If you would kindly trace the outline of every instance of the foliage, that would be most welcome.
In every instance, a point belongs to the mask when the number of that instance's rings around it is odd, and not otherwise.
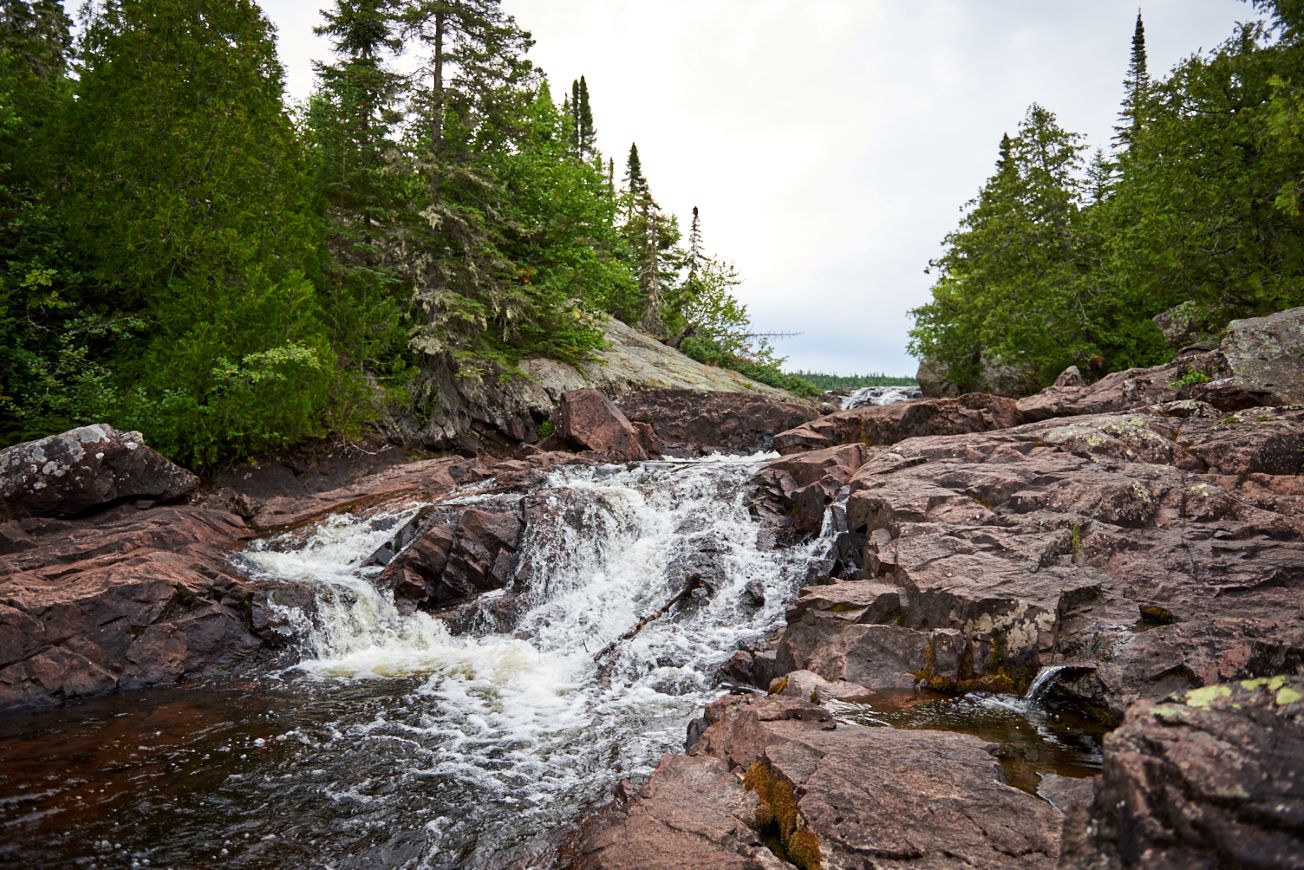
[[[1183,302],[1224,319],[1262,314],[1304,303],[1304,225],[1297,209],[1304,155],[1298,82],[1304,81],[1304,52],[1286,4],[1264,3],[1277,17],[1272,26],[1248,23],[1208,56],[1191,56],[1161,81],[1151,80],[1145,66],[1144,27],[1137,19],[1114,153],[1082,164],[1080,139],[1059,127],[1047,111],[1034,105],[1015,136],[1003,139],[997,169],[968,208],[933,267],[937,276],[932,301],[915,310],[910,351],[944,364],[950,381],[965,389],[975,383],[985,355],[1024,367],[1043,385],[1072,363],[1093,377],[1120,368],[1159,363],[1172,355],[1150,318]]]
[[[839,389],[855,389],[865,387],[896,386],[917,386],[917,381],[914,377],[898,376],[891,376],[880,373],[874,373],[862,375],[839,375],[802,371],[798,371],[793,374],[824,391]]]
[[[59,0],[0,0],[0,436],[13,440],[96,420],[142,429],[152,445],[199,469],[333,431],[351,431],[382,415],[438,415],[452,379],[513,375],[518,359],[535,354],[580,363],[603,344],[602,318],[613,314],[768,382],[810,390],[783,374],[770,347],[752,336],[733,270],[704,255],[696,213],[688,252],[681,248],[677,219],[660,209],[632,146],[625,186],[617,189],[613,162],[599,151],[587,80],[580,76],[560,109],[526,55],[532,41],[496,0],[332,0],[317,31],[330,42],[334,57],[317,65],[319,87],[294,117],[286,110],[273,30],[253,0],[113,0],[89,5],[77,52]],[[420,58],[415,74],[397,73],[399,55]]]

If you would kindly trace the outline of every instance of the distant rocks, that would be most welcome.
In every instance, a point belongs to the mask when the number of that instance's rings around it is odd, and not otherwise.
[[[145,445],[139,432],[122,432],[105,424],[95,424],[0,450],[0,503],[11,517],[38,516],[76,516],[126,500],[175,501],[198,487],[198,478]]]
[[[771,449],[776,433],[799,426],[817,416],[815,409],[806,403],[780,400],[772,396],[749,393],[674,389],[636,391],[618,397],[616,404],[629,420],[649,425],[666,452],[681,456],[696,456],[714,452],[749,453]]]
[[[967,394],[957,398],[908,401],[884,405],[862,407],[826,415],[774,436],[774,447],[781,453],[815,450],[842,444],[886,445],[917,436],[957,434],[1007,428],[1019,421],[1015,400],[983,394]]]

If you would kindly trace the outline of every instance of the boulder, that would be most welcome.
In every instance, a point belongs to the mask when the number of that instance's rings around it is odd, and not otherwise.
[[[631,422],[649,424],[659,440],[673,455],[698,456],[713,452],[750,453],[770,448],[775,434],[807,422],[816,416],[815,408],[802,402],[778,400],[771,396],[733,392],[661,389],[633,392],[619,397],[616,404]]]
[[[624,461],[636,461],[648,459],[640,440],[638,433],[625,416],[605,395],[594,389],[580,389],[563,394],[554,419],[558,433],[563,439],[584,449],[591,450]]]
[[[949,368],[945,363],[926,357],[920,359],[916,377],[923,395],[930,398],[948,398],[971,392],[978,392],[1013,397],[1025,395],[1037,387],[1037,371],[1027,365],[1008,361],[983,352],[980,359],[977,375],[972,382],[959,385],[948,379]]]
[[[0,709],[47,705],[124,688],[171,685],[187,677],[223,672],[249,664],[272,638],[256,635],[248,614],[259,608],[264,592],[253,582],[235,572],[230,563],[230,551],[252,536],[242,520],[228,513],[186,507],[139,511],[129,508],[118,517],[98,518],[95,526],[74,523],[44,531],[35,527],[34,547],[0,557]]]
[[[1263,317],[1233,321],[1227,326],[1220,348],[1235,387],[1252,394],[1259,405],[1304,404],[1304,319],[1304,306]]]
[[[139,432],[121,432],[105,424],[94,424],[0,450],[0,498],[10,516],[77,516],[130,499],[166,502],[177,500],[196,489],[198,478],[145,445]]]
[[[412,543],[389,562],[376,581],[380,587],[393,589],[398,601],[430,612],[462,603],[485,592],[506,587],[513,581],[518,547],[524,526],[517,502],[513,500],[494,509],[470,508],[446,508],[433,511],[420,531],[414,533]]]
[[[1160,868],[1295,867],[1304,864],[1304,692],[1304,678],[1279,676],[1228,684],[1216,684],[1174,695],[1161,703],[1140,704],[1129,710],[1122,726],[1104,739],[1104,768],[1090,810],[1069,814],[1061,868],[1155,867]]]
[[[1203,343],[1213,347],[1217,342],[1217,334],[1227,321],[1227,317],[1218,309],[1200,305],[1189,300],[1164,311],[1151,318],[1169,346],[1175,349],[1182,349],[1197,343]]]
[[[715,758],[665,755],[647,783],[635,792],[629,785],[621,785],[616,801],[587,819],[572,844],[562,852],[563,865],[580,870],[643,870],[654,867],[736,868],[740,870],[780,870],[792,866],[769,851],[753,826],[760,808],[756,794],[745,789],[723,762]]]

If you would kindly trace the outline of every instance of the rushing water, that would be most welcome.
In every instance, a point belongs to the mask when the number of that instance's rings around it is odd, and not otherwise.
[[[681,747],[687,722],[718,692],[716,670],[739,644],[757,639],[778,624],[816,543],[789,550],[764,550],[748,508],[749,484],[760,458],[719,459],[561,470],[535,495],[554,507],[526,529],[521,557],[531,579],[512,632],[457,636],[425,613],[402,615],[359,566],[417,506],[392,514],[330,518],[308,533],[260,542],[246,554],[248,571],[269,581],[301,581],[317,588],[317,613],[286,612],[305,650],[301,664],[245,687],[129,694],[12,723],[0,777],[0,840],[28,864],[224,866],[520,866],[546,860],[551,836],[625,777],[645,776],[663,753]],[[597,663],[594,657],[681,590],[687,565],[714,586],[713,594],[655,619]],[[54,776],[50,758],[62,757],[70,769]]]
[[[842,409],[845,410],[868,406],[884,405],[923,397],[922,391],[917,387],[889,387],[867,387],[855,389],[842,399]]]

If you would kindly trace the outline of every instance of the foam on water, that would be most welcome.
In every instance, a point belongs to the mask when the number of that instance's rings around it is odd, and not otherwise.
[[[776,625],[816,543],[778,552],[757,546],[758,525],[748,512],[748,483],[764,457],[712,457],[703,461],[574,468],[556,471],[536,495],[546,503],[524,535],[519,566],[528,579],[514,633],[452,636],[442,622],[421,613],[401,614],[388,593],[377,590],[362,562],[419,508],[366,518],[333,517],[306,535],[288,536],[255,545],[246,555],[261,576],[311,583],[319,596],[317,617],[298,616],[307,636],[298,679],[349,683],[418,674],[420,685],[393,699],[370,721],[345,723],[345,738],[362,743],[379,740],[406,742],[413,764],[407,775],[457,783],[459,793],[491,796],[500,809],[494,819],[445,808],[424,826],[429,857],[464,850],[469,827],[476,831],[467,863],[493,866],[505,852],[547,832],[623,777],[647,774],[663,752],[681,746],[686,722],[716,695],[716,669],[742,643],[756,639]],[[594,657],[683,589],[686,575],[701,571],[714,589],[708,599],[653,621],[598,662]],[[760,583],[765,601],[758,605],[746,590]],[[510,818],[501,818],[503,802],[515,809]],[[355,794],[342,784],[335,794]]]

